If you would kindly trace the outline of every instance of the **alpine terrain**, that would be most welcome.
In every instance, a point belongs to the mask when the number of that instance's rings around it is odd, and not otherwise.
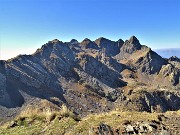
[[[125,134],[180,134],[180,114],[178,110],[180,109],[180,59],[174,55],[168,59],[163,58],[146,45],[142,45],[136,37],[132,36],[129,40],[124,41],[121,39],[114,41],[101,37],[93,41],[87,38],[80,42],[74,39],[69,42],[63,42],[55,39],[45,44],[31,55],[20,55],[6,61],[0,60],[0,115],[1,121],[0,134],[77,134],[97,134],[102,135]]]

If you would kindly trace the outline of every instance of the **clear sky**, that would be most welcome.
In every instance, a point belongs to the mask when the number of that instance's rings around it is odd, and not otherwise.
[[[154,49],[159,48],[180,48],[180,0],[0,0],[0,59],[7,59],[15,56],[19,54],[27,54],[32,53],[43,44],[51,40],[56,38],[62,41],[69,41],[74,38],[80,41],[87,37],[93,40],[103,36],[104,37],[115,41],[121,38],[124,40],[129,39],[130,36],[134,35],[139,39],[142,44],[145,44]]]

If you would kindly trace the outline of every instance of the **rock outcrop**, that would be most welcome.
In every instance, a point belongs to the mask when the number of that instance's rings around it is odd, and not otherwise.
[[[84,115],[93,112],[99,112],[111,110],[117,106],[123,106],[129,108],[136,108],[140,111],[153,111],[159,110],[154,106],[161,105],[161,111],[180,109],[179,98],[179,85],[180,79],[179,59],[174,57],[173,57],[168,60],[163,58],[146,46],[140,44],[139,40],[134,35],[128,40],[124,42],[121,38],[117,41],[112,41],[102,37],[94,41],[87,38],[80,43],[74,39],[69,42],[63,42],[55,39],[45,44],[32,55],[21,55],[6,61],[0,61],[0,106],[10,108],[20,107],[24,105],[34,98],[46,99],[58,105],[64,103],[77,114]],[[140,94],[135,93],[140,97],[136,99],[131,95],[136,89]],[[158,91],[165,88],[163,96],[159,96]],[[170,95],[166,94],[168,90],[174,90]],[[152,94],[152,89],[157,91],[157,94]],[[161,100],[166,101],[166,104],[162,104]]]

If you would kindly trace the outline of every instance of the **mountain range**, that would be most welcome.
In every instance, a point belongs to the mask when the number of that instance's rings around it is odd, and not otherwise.
[[[31,55],[20,55],[6,61],[0,60],[0,118],[10,118],[16,115],[28,105],[37,105],[39,101],[45,99],[54,104],[60,106],[64,104],[77,115],[84,116],[91,113],[107,112],[116,108],[121,108],[122,110],[131,111],[164,112],[171,110],[176,110],[180,109],[180,59],[177,57],[172,57],[168,59],[163,58],[155,52],[145,45],[141,45],[140,41],[134,36],[129,39],[124,41],[121,39],[114,41],[101,37],[92,42],[89,38],[85,38],[81,43],[74,39],[69,42],[63,42],[57,39],[48,42]]]
[[[179,58],[180,58],[180,48],[170,48],[166,49],[155,49],[154,51],[158,53],[160,55],[165,58],[169,58],[173,56],[175,56]]]

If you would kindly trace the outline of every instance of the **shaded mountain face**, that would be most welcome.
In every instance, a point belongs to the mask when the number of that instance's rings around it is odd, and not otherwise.
[[[140,44],[139,40],[134,35],[128,40],[124,41],[120,39],[117,41],[112,41],[102,37],[94,41],[87,38],[80,43],[74,39],[69,42],[63,42],[56,39],[45,44],[32,55],[21,55],[6,61],[0,61],[0,105],[3,107],[10,108],[21,107],[36,99],[46,99],[55,104],[60,105],[65,104],[77,114],[85,115],[89,113],[107,111],[117,107],[127,110],[148,111],[152,112],[157,110],[157,106],[159,105],[161,111],[180,109],[180,98],[177,93],[180,87],[180,83],[179,74],[180,76],[179,62],[179,58],[164,59],[156,53],[146,46]]]

